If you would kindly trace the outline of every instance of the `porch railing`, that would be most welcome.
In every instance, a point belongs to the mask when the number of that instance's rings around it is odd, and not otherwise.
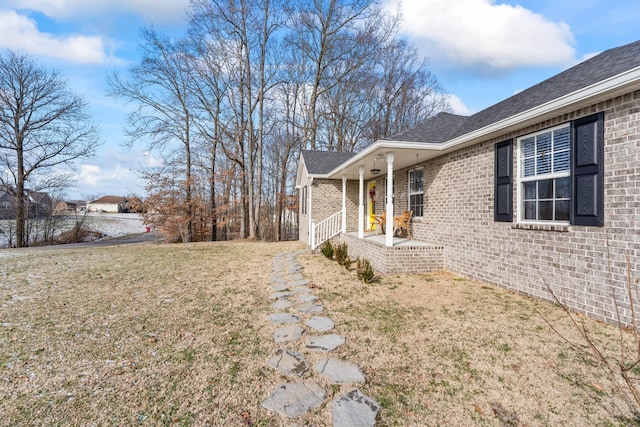
[[[312,223],[311,237],[312,235],[311,249],[315,249],[326,241],[343,232],[342,227],[343,227],[342,218],[343,212],[340,211],[316,224],[314,220]]]

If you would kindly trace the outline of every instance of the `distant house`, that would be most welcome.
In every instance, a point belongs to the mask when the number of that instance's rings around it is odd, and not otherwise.
[[[61,201],[56,204],[55,211],[57,214],[74,213],[72,212],[82,211],[86,210],[86,201],[82,200],[70,200],[68,201]]]
[[[48,216],[52,213],[53,205],[53,201],[47,192],[27,192],[28,200],[28,217],[35,217],[39,218]]]
[[[25,195],[24,200],[27,218],[39,218],[47,216],[51,213],[53,206],[53,202],[48,193],[25,190]],[[10,186],[0,186],[0,219],[15,219],[16,215],[16,190]]]
[[[546,285],[553,287],[558,297],[572,309],[607,322],[637,325],[635,317],[640,310],[638,297],[629,297],[637,283],[640,266],[640,40],[602,53],[486,109],[467,117],[442,112],[411,129],[375,142],[358,153],[301,152],[296,185],[300,196],[299,238],[314,250],[329,238],[347,243],[350,257],[367,257],[378,273],[393,274],[446,270],[547,300],[554,299]],[[406,238],[395,237],[396,221],[406,211],[413,212]]]
[[[87,203],[87,210],[91,212],[100,212],[119,213],[128,211],[128,201],[125,197],[117,196],[104,196],[92,201]]]
[[[15,218],[15,192],[12,192],[11,189],[5,186],[0,186],[0,220],[5,219],[11,219]]]

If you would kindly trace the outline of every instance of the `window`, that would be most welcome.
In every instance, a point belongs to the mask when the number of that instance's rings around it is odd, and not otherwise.
[[[522,137],[518,139],[518,156],[517,201],[518,221],[567,224],[600,227],[604,225],[604,112],[577,119],[569,123]],[[513,212],[512,140],[495,143],[494,194],[494,221],[499,222],[512,222]]]
[[[523,137],[519,141],[520,165],[520,201],[519,220],[524,221],[547,221],[568,223],[570,219],[571,186],[570,181],[570,129],[568,125],[559,127]]]
[[[302,194],[301,199],[301,213],[302,215],[306,215],[307,211],[307,186],[304,186],[301,191]]]
[[[413,211],[413,216],[418,217],[423,217],[424,187],[423,168],[409,170],[409,210]]]

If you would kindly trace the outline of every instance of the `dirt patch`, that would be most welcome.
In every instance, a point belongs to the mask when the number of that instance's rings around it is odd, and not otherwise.
[[[140,245],[91,249],[15,251],[17,255],[0,258],[0,414],[0,425],[213,425],[218,426],[279,425],[331,425],[331,404],[326,404],[292,422],[269,413],[260,406],[278,384],[286,380],[266,363],[280,346],[273,344],[268,276],[276,253],[304,248],[298,243],[273,244],[238,242],[177,245]],[[361,390],[380,403],[379,425],[528,425],[630,425],[634,410],[620,381],[596,362],[569,348],[535,312],[540,311],[564,333],[578,341],[577,335],[560,309],[493,287],[444,274],[387,277],[368,286],[358,281],[355,274],[317,254],[298,257],[328,316],[336,322],[335,331],[348,341],[334,353],[360,366],[368,380]],[[618,329],[585,319],[598,344],[617,352]],[[330,398],[351,389],[322,383]]]

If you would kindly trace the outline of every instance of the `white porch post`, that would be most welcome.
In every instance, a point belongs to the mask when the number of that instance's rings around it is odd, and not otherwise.
[[[386,155],[387,163],[387,182],[386,195],[387,199],[386,210],[386,220],[385,241],[385,245],[389,247],[393,246],[393,218],[394,214],[393,195],[393,173],[394,153],[389,151]]]
[[[347,179],[346,175],[342,175],[342,233],[346,233],[346,185]]]
[[[359,166],[359,194],[358,217],[358,238],[362,239],[364,236],[364,195],[363,197],[364,189],[364,166]]]
[[[306,208],[309,219],[309,244],[311,249],[315,249],[315,222],[313,219],[313,200],[312,195],[313,177],[311,177],[308,183],[307,198],[307,204]]]

